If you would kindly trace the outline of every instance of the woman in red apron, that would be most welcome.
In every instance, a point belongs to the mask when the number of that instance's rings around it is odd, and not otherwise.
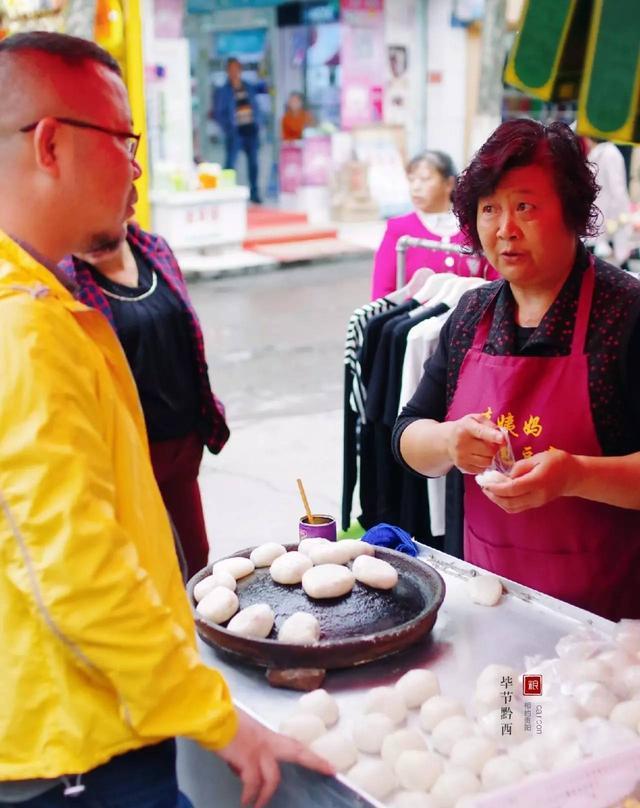
[[[422,474],[435,477],[455,466],[465,474],[464,556],[469,562],[612,619],[640,617],[640,386],[636,380],[640,366],[640,283],[626,273],[587,256],[579,239],[593,231],[593,203],[597,187],[574,134],[563,124],[522,120],[503,123],[482,147],[460,179],[456,192],[455,210],[468,241],[481,251],[503,278],[466,294],[443,330],[437,355],[427,363],[420,387],[399,418],[393,437],[397,458]],[[508,433],[517,462],[508,481],[480,487],[473,476],[487,468],[504,441],[500,426]]]

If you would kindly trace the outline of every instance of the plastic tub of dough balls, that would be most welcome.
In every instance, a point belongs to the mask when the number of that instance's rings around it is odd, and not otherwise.
[[[394,654],[426,638],[432,629],[445,594],[444,582],[436,570],[419,560],[389,549],[367,546],[367,556],[360,555],[350,546],[344,556],[344,571],[350,570],[357,558],[375,558],[390,564],[397,573],[396,585],[386,577],[383,588],[356,580],[351,588],[339,597],[316,597],[308,595],[301,584],[302,578],[311,563],[295,544],[284,545],[285,554],[277,543],[269,542],[267,546],[249,547],[213,564],[213,569],[230,573],[235,578],[239,612],[256,604],[266,604],[271,608],[274,618],[272,629],[265,638],[241,636],[228,630],[227,622],[215,623],[196,608],[195,591],[199,596],[204,588],[198,584],[211,575],[211,565],[200,571],[187,583],[187,590],[194,612],[197,629],[203,640],[232,659],[265,668],[270,684],[304,690],[319,688],[327,668],[347,668]],[[292,641],[282,641],[278,638],[285,621],[296,613],[308,614],[320,628]],[[266,563],[271,555],[273,568],[287,567],[286,574],[273,575]],[[305,565],[286,564],[295,555]],[[285,630],[283,637],[292,636]]]

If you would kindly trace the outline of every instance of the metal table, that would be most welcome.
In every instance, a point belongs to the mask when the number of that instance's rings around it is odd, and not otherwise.
[[[602,618],[504,579],[507,591],[498,607],[490,608],[473,604],[465,591],[465,582],[477,569],[470,564],[421,545],[419,557],[436,568],[446,581],[447,593],[431,637],[400,654],[355,668],[328,672],[323,686],[338,700],[342,723],[361,713],[366,693],[371,687],[391,684],[410,668],[429,666],[438,676],[443,693],[470,705],[477,676],[487,664],[496,663],[511,665],[515,670],[524,672],[524,658],[539,655],[544,658],[555,656],[555,645],[561,637],[586,624],[610,634],[614,624]],[[229,684],[236,705],[274,730],[293,709],[301,693],[269,687],[263,670],[232,664],[212,647],[201,644],[202,655],[206,662],[220,670]],[[238,783],[222,762],[190,741],[179,741],[179,776],[182,788],[192,799],[196,808],[233,808],[240,805]],[[284,766],[282,783],[270,804],[270,808],[288,808],[311,805],[321,808],[340,808],[382,805],[358,791],[339,775],[335,778],[324,778],[295,766]]]

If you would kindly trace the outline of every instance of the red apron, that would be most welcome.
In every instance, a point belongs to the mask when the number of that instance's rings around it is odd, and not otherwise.
[[[613,620],[640,617],[640,511],[629,510],[574,497],[562,497],[536,509],[516,514],[508,514],[487,498],[471,475],[465,475],[465,516],[464,559],[483,568]],[[454,396],[446,418],[453,421],[473,412],[486,412],[495,422],[509,430],[516,460],[554,447],[578,455],[603,456],[591,414],[588,380],[588,357],[584,351],[595,278],[593,261],[583,276],[570,355],[554,357],[493,356],[482,352],[494,314],[495,296],[477,328],[473,344],[463,362]]]

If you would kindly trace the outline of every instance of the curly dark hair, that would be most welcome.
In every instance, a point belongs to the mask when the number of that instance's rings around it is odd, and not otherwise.
[[[478,200],[494,192],[505,173],[514,168],[535,164],[546,165],[550,168],[561,203],[565,225],[579,237],[595,235],[600,214],[594,204],[599,188],[590,163],[586,160],[579,139],[567,124],[556,121],[546,124],[530,119],[504,121],[491,135],[474,156],[469,164],[459,177],[455,188],[453,209],[468,244],[476,251],[482,250],[476,223]]]

